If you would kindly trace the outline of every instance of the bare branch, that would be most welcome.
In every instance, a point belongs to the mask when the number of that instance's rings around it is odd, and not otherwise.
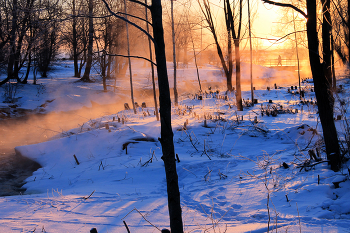
[[[76,15],[71,15],[71,18],[89,18],[91,17],[89,15],[85,14],[80,14]],[[108,18],[112,16],[111,13],[110,15],[100,16],[92,16],[91,18],[97,19],[99,19]]]
[[[148,9],[152,8],[148,5],[144,3],[137,0],[130,0],[128,1],[133,2],[141,5],[147,8]]]
[[[150,25],[153,26],[152,23],[151,23],[145,19],[144,19],[140,17],[135,16],[130,14],[127,14],[122,12],[118,12],[115,14],[121,14],[134,18],[138,19],[145,22]]]
[[[282,37],[281,37],[277,39],[276,38],[276,42],[277,42],[285,38],[286,37],[290,36],[290,35],[302,32],[307,32],[307,30],[301,30],[299,31],[295,31],[287,34]]]
[[[102,0],[104,3],[107,9],[111,14],[117,18],[118,18],[130,24],[135,27],[141,31],[149,38],[151,39],[155,46],[157,46],[155,41],[153,37],[145,30],[136,24],[121,16],[111,10],[107,2],[105,1],[107,0]]]
[[[261,0],[265,3],[267,3],[273,5],[284,7],[288,7],[293,9],[298,12],[302,15],[307,19],[308,17],[306,13],[305,13],[301,10],[295,6],[291,4],[283,3],[276,2],[268,0]]]
[[[158,65],[149,59],[144,57],[137,56],[134,56],[130,55],[132,56],[117,54],[111,54],[105,52],[105,51],[101,51],[105,54],[103,55],[114,56],[120,57],[131,58],[136,58],[145,60],[151,63],[156,66]]]
[[[150,25],[152,26],[152,24],[148,21],[140,17],[129,14],[127,14],[123,12],[117,12],[114,14],[119,14],[124,15],[144,21]],[[81,14],[77,15],[71,15],[71,18],[88,18],[91,16],[84,14]],[[107,18],[108,18],[114,15],[111,14],[110,15],[100,16],[93,16],[92,18],[100,19]]]
[[[338,14],[340,17],[343,24],[346,25],[347,23],[340,11],[339,8],[339,6],[333,1],[335,0],[332,0],[333,3],[338,13]]]

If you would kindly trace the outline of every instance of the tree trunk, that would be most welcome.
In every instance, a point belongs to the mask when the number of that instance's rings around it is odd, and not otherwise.
[[[108,56],[107,71],[107,79],[110,79],[111,77],[111,71],[112,63],[114,59],[113,60],[113,56]],[[113,54],[112,43],[111,39],[109,42],[109,47],[108,45],[109,50],[108,50],[110,54]],[[112,33],[112,31],[109,32]],[[112,35],[109,36],[112,37]]]
[[[336,81],[335,69],[334,52],[334,41],[332,33],[331,36],[331,60],[332,76],[332,88],[334,92],[336,89],[337,82]]]
[[[161,137],[160,141],[162,146],[162,152],[163,154],[162,158],[164,162],[167,182],[168,204],[169,211],[171,232],[176,233],[183,233],[182,213],[180,199],[180,195],[178,183],[178,177],[176,169],[174,145],[173,140],[173,135],[171,123],[171,104],[169,86],[166,62],[164,39],[164,34],[162,22],[162,11],[161,0],[152,0],[151,13],[152,13],[153,31],[155,43],[156,43],[155,48],[157,67],[159,91],[161,127]]]
[[[135,101],[134,99],[133,88],[132,71],[132,70],[130,54],[130,48],[129,35],[128,24],[126,21],[126,25],[127,41],[127,50],[128,56],[129,70],[130,82],[131,98],[134,114],[138,113],[136,111]],[[125,17],[127,20],[127,11],[126,0],[124,0]]]
[[[21,81],[19,77],[19,72],[21,68],[22,68],[24,64],[25,58],[27,55],[31,45],[30,44],[27,48],[27,52],[24,58],[22,59],[21,55],[26,34],[27,35],[30,22],[30,17],[32,12],[34,0],[28,0],[25,5],[24,8],[25,9],[23,18],[20,19],[20,27],[16,26],[18,30],[18,38],[16,38],[16,40],[14,44],[15,48],[15,55],[13,69],[13,73],[12,77],[17,80],[18,83],[22,82]],[[20,11],[21,8],[16,9]],[[16,19],[17,23],[18,19]],[[17,46],[16,44],[17,41]]]
[[[93,35],[94,31],[93,24],[93,0],[89,0],[89,37],[88,48],[87,61],[84,74],[82,78],[81,77],[81,81],[90,82],[90,73],[92,66],[93,40]]]
[[[27,84],[28,80],[27,82],[28,79],[31,67],[31,63],[32,59],[31,52],[29,52],[28,62],[27,63],[27,67],[26,74],[24,80],[23,79],[21,83],[23,84]]]
[[[17,0],[13,0],[12,17],[12,24],[10,36],[10,53],[7,65],[7,78],[0,82],[0,86],[6,83],[11,79],[14,78],[14,69],[16,45],[16,40],[17,20],[17,12],[18,2]]]
[[[194,42],[192,34],[192,32],[190,32],[190,36],[192,44],[192,48],[195,62],[197,77],[198,82],[199,86],[200,92],[202,92],[202,88],[199,74],[198,64],[197,59],[197,55],[195,49]],[[188,23],[189,25],[189,22]]]
[[[236,98],[237,110],[239,111],[243,111],[242,97],[241,92],[241,79],[240,62],[240,55],[239,40],[234,40],[235,47],[235,51],[236,69]]]
[[[208,0],[204,0],[203,2],[204,6],[204,10],[202,6],[200,6],[201,10],[204,15],[210,31],[212,33],[216,46],[218,55],[227,80],[228,86],[227,84],[227,89],[228,91],[232,91],[232,66],[230,67],[226,65],[226,62],[220,45],[217,36],[211,10],[209,1]]]
[[[248,23],[249,35],[250,53],[250,72],[251,90],[251,102],[253,107],[254,105],[254,97],[253,78],[253,74],[252,59],[253,61],[252,54],[252,49],[251,32],[251,20],[250,9],[250,5],[249,0],[247,1],[248,15]]]
[[[232,49],[232,42],[231,23],[233,23],[230,19],[230,12],[228,8],[227,7],[227,2],[229,1],[227,1],[223,4],[225,5],[224,9],[225,15],[225,19],[227,34],[227,38],[228,42],[227,46],[228,60],[228,75],[226,76],[227,90],[231,91],[233,90],[232,81],[233,66]]]
[[[319,44],[317,32],[317,21],[316,4],[316,0],[307,0],[307,10],[308,14],[307,27],[307,32],[309,52],[310,64],[313,77],[314,85],[320,119],[322,126],[324,139],[326,147],[326,151],[328,160],[330,160],[331,169],[335,171],[339,171],[341,164],[341,159],[337,133],[334,122],[333,115],[333,97],[330,84],[325,74],[319,57],[318,51],[318,44]]]
[[[14,78],[14,66],[15,62],[16,44],[16,40],[17,22],[17,15],[18,17],[17,10],[18,4],[17,0],[13,0],[12,19],[11,35],[10,44],[10,53],[7,71],[8,75],[8,79],[10,79]]]
[[[100,68],[102,68],[102,72],[103,88],[104,92],[107,92],[106,76],[106,55],[104,52],[102,59],[103,67]]]
[[[155,113],[157,121],[159,121],[158,105],[157,100],[156,94],[155,81],[155,77],[154,66],[152,62],[151,65],[152,81],[153,93],[155,108]],[[148,37],[149,46],[150,60],[153,61],[152,48],[151,39]],[[148,34],[149,32],[148,15],[148,10],[146,7],[145,9],[146,23],[146,28]],[[147,0],[145,0],[145,4],[147,5]]]
[[[321,0],[322,4],[323,21],[322,24],[322,35],[323,55],[323,66],[327,81],[331,84],[329,85],[332,86],[332,82],[331,51],[330,45],[331,39],[330,41],[331,28],[330,1],[331,0]]]
[[[348,0],[347,3],[348,3],[347,6],[347,14],[348,12],[347,25],[348,33],[345,39],[345,41],[347,48],[348,52],[347,50],[347,61],[350,62],[350,12],[349,14],[350,10],[350,0]]]
[[[236,8],[231,9],[231,6],[229,0],[225,0],[225,13],[227,14],[226,19],[226,24],[229,28],[229,32],[231,32],[235,47],[236,72],[236,98],[237,110],[239,111],[243,111],[242,97],[241,92],[241,85],[240,78],[241,80],[240,61],[240,47],[239,49],[240,41],[240,34],[242,22],[242,11],[243,7],[242,4],[242,0],[239,1],[239,8],[238,29],[236,34],[235,27],[235,20],[236,16],[234,15],[235,9]]]
[[[174,98],[175,106],[179,105],[178,104],[178,94],[176,82],[176,71],[177,65],[176,60],[175,37],[174,21],[173,10],[173,1],[175,0],[170,0],[171,2],[171,11],[172,29],[172,33],[173,51],[173,63],[174,77],[173,75],[174,81]]]
[[[77,38],[77,31],[76,27],[77,27],[75,7],[75,0],[73,0],[73,6],[72,12],[73,16],[72,29],[73,30],[72,35],[73,56],[74,68],[74,77],[80,78],[79,67],[78,62],[78,58],[77,45],[78,47]]]

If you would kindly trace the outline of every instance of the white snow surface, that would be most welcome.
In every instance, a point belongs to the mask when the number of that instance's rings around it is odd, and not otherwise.
[[[300,167],[306,162],[317,163],[309,159],[308,150],[316,148],[322,137],[322,130],[318,122],[317,107],[311,104],[300,104],[299,95],[287,91],[292,83],[282,83],[269,91],[262,87],[254,92],[258,103],[253,107],[246,107],[240,112],[236,110],[234,93],[228,93],[228,100],[216,96],[225,96],[225,82],[218,93],[203,94],[203,100],[199,100],[192,94],[181,95],[179,106],[171,108],[175,150],[180,160],[177,165],[184,228],[186,232],[257,232],[275,231],[282,232],[350,232],[350,185],[348,163],[338,172],[333,172],[325,162],[305,169]],[[151,101],[146,108],[138,108],[135,115],[132,110],[124,110],[89,121],[68,131],[62,132],[44,143],[15,147],[16,152],[40,163],[42,167],[26,180],[24,195],[0,197],[0,229],[4,232],[88,232],[94,227],[100,232],[127,232],[123,222],[127,223],[131,232],[158,232],[164,228],[169,228],[166,182],[160,142],[160,123],[153,114],[154,109]],[[28,84],[17,87],[18,107],[46,111],[66,111],[83,107],[91,107],[91,100],[102,105],[124,100],[129,94],[118,90],[128,90],[128,86],[117,80],[118,91],[103,92],[100,79],[94,83],[81,83],[72,77],[72,64],[66,61],[57,66],[48,79],[38,79],[39,85]],[[139,62],[134,71],[135,88],[150,89],[150,70]],[[180,69],[179,86],[198,89],[195,67]],[[202,83],[223,82],[224,78],[218,68],[208,65],[200,68]],[[307,101],[315,100],[312,83],[302,83]],[[342,79],[338,82],[343,85],[343,91],[338,94],[341,99],[348,100],[349,88],[348,79]],[[275,106],[280,111],[276,117],[261,114],[262,107],[271,109]],[[340,132],[344,127],[344,119],[335,122]],[[250,98],[250,91],[243,91],[244,100]],[[265,68],[265,73],[261,78],[269,78],[269,69]],[[337,189],[333,184],[334,180],[342,180]],[[321,157],[325,159],[324,147],[321,143]],[[243,77],[249,77],[248,69],[244,69]],[[182,128],[187,119],[188,123],[186,129]],[[127,152],[122,146],[127,142]],[[290,168],[283,168],[283,161]],[[341,110],[337,104],[336,114]],[[44,103],[48,104],[44,108],[40,106]],[[274,76],[278,71],[272,70]]]

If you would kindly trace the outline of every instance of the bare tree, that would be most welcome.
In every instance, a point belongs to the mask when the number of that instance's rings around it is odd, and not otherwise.
[[[36,27],[38,31],[37,34],[38,36],[36,45],[37,49],[36,48],[35,58],[38,70],[41,74],[41,77],[46,78],[52,62],[55,58],[59,47],[59,43],[58,38],[60,33],[60,29],[59,24],[62,19],[62,8],[59,0],[54,1],[50,0],[41,1],[42,6],[41,17],[39,14],[39,17],[35,23],[40,25]],[[41,20],[44,15],[45,20]]]
[[[11,27],[7,27],[9,37],[8,42],[9,42],[8,49],[8,53],[7,74],[7,78],[0,82],[0,86],[12,79],[16,79],[18,83],[21,81],[18,75],[21,68],[23,67],[25,59],[28,54],[23,55],[22,52],[25,42],[26,44],[27,33],[30,23],[30,18],[34,5],[34,0],[23,2],[17,0],[13,0],[12,5],[12,20],[7,19],[7,23],[11,23]],[[8,1],[9,5],[4,5],[4,7],[10,7],[10,3]],[[24,9],[26,10],[19,10]]]
[[[333,26],[332,25],[333,32],[332,36],[333,36],[332,44],[334,48],[334,50],[342,60],[343,64],[349,64],[350,50],[350,16],[349,12],[350,8],[349,0],[337,0],[332,2],[332,8],[335,9],[331,12],[332,16]]]
[[[178,183],[178,177],[176,169],[175,151],[173,139],[173,135],[171,123],[171,103],[169,85],[166,62],[163,25],[161,0],[152,0],[152,5],[150,6],[137,0],[130,0],[150,9],[152,17],[153,37],[142,28],[117,14],[111,11],[106,2],[102,0],[111,13],[116,17],[121,19],[136,27],[143,32],[154,42],[156,58],[158,78],[158,83],[160,107],[161,136],[160,140],[162,147],[162,154],[163,152],[162,160],[164,161],[167,184],[168,203],[170,222],[170,227],[172,232],[183,233],[182,213],[180,199],[180,195]]]
[[[152,83],[153,94],[155,107],[155,113],[157,121],[159,121],[158,105],[157,100],[156,93],[155,82],[155,78],[154,65],[155,64],[151,63],[151,67]],[[147,33],[149,33],[148,12],[147,6],[146,8],[145,6],[145,11],[146,27]],[[152,43],[150,38],[148,37],[149,48],[150,58],[148,58],[152,61],[153,61],[152,48]],[[147,0],[145,0],[145,4],[147,5]]]
[[[87,30],[89,22],[88,23],[89,18],[87,14],[86,5],[84,0],[72,0],[71,5],[68,5],[71,12],[66,12],[70,18],[69,23],[65,25],[66,27],[64,33],[63,31],[62,40],[71,50],[71,58],[73,59],[74,69],[74,77],[81,78],[81,74],[82,70],[86,63],[87,59],[87,52],[89,31]]]
[[[232,79],[233,69],[232,46],[232,40],[233,40],[235,49],[236,73],[236,94],[237,110],[242,111],[243,109],[241,91],[241,85],[240,78],[241,80],[240,61],[240,42],[242,23],[242,16],[243,0],[239,0],[237,5],[235,2],[231,5],[230,0],[225,0],[224,3],[225,21],[227,33],[227,62],[226,60],[220,44],[212,14],[210,3],[208,0],[203,0],[203,4],[198,0],[201,10],[205,18],[209,30],[213,35],[219,57],[226,77],[227,88],[228,92],[233,90]]]
[[[178,178],[176,169],[175,154],[173,139],[173,135],[171,123],[171,103],[167,71],[164,38],[164,34],[162,20],[162,8],[160,0],[152,0],[152,5],[151,9],[153,26],[153,32],[155,43],[159,92],[160,107],[161,127],[161,141],[163,155],[162,158],[164,162],[167,182],[168,200],[168,204],[170,220],[170,227],[172,232],[179,233],[183,232],[182,214],[180,200],[180,194],[178,184]]]
[[[281,3],[268,0],[261,0],[264,2],[279,6],[292,8],[307,18],[306,26],[307,30],[308,44],[310,63],[314,84],[319,114],[321,122],[326,149],[327,156],[332,170],[337,171],[340,169],[341,163],[341,158],[337,133],[333,116],[333,96],[331,88],[331,84],[327,76],[325,66],[327,67],[327,62],[321,63],[319,55],[319,42],[317,30],[317,11],[316,0],[306,0],[307,14],[292,4]],[[330,33],[327,29],[324,33]],[[327,40],[325,43],[329,43]]]
[[[214,39],[214,40],[217,50],[218,55],[226,77],[227,88],[228,92],[233,90],[232,81],[232,73],[233,69],[232,62],[232,42],[230,30],[229,25],[227,25],[227,37],[228,35],[227,43],[227,47],[228,61],[226,61],[225,56],[225,55],[219,42],[218,34],[217,31],[214,20],[213,19],[212,11],[210,3],[208,0],[203,0],[203,5],[202,3],[198,1],[201,10],[204,16],[206,22],[208,26],[208,29],[211,33]],[[225,19],[227,18],[226,16]]]
[[[172,52],[171,50],[172,56],[173,66],[174,88],[173,87],[174,95],[174,104],[178,106],[178,97],[177,78],[178,80],[177,73],[177,69],[180,65],[181,60],[183,66],[187,65],[187,48],[190,40],[188,36],[189,30],[188,25],[186,21],[186,15],[188,14],[189,6],[190,1],[183,1],[179,4],[174,5],[175,0],[171,0],[170,5],[170,19],[167,19],[164,25],[170,29],[167,30],[172,32],[164,36],[166,37],[171,35],[171,40],[169,37],[168,40],[172,42]]]
[[[0,47],[2,50],[3,62],[7,61],[7,78],[0,82],[1,85],[12,79],[18,82],[27,83],[28,76],[32,65],[32,59],[42,73],[42,76],[46,77],[50,65],[56,53],[58,46],[57,42],[59,31],[59,25],[61,14],[61,6],[58,0],[54,1],[42,0],[44,1],[30,0],[16,0],[12,1],[6,0],[0,4],[1,11],[0,26],[1,30],[0,43]],[[19,75],[20,71],[23,67],[27,68],[26,76],[22,81]],[[2,17],[4,12],[7,12],[7,17]]]
[[[240,42],[241,38],[242,18],[243,0],[239,0],[238,6],[238,8],[234,2],[233,7],[233,9],[231,9],[231,5],[229,0],[225,0],[225,15],[226,23],[229,33],[231,33],[235,48],[236,78],[236,98],[237,110],[239,111],[243,111],[242,97],[241,90],[241,80],[240,59]],[[238,12],[237,19],[234,12]]]
[[[80,78],[79,70],[78,65],[78,55],[79,57],[78,50],[78,44],[77,27],[76,8],[76,0],[73,0],[72,3],[72,12],[73,16],[72,23],[72,43],[73,56],[74,66],[74,77],[76,77]]]
[[[82,76],[81,81],[88,82],[90,82],[91,81],[90,76],[90,72],[92,67],[93,53],[93,41],[94,33],[93,14],[93,9],[94,3],[93,5],[93,0],[88,0],[89,16],[89,37],[88,48],[87,61],[83,77]]]

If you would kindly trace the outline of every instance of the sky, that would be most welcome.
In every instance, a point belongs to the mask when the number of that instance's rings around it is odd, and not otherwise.
[[[252,16],[256,12],[257,12],[251,26],[252,28],[252,37],[266,38],[271,39],[277,39],[291,32],[282,32],[277,30],[278,25],[281,20],[281,7],[275,6],[265,3],[260,0],[250,0],[251,12]],[[262,38],[261,43],[263,47],[269,47],[273,41],[263,40]],[[247,18],[247,4],[245,0],[243,17]],[[218,0],[216,1],[210,1],[216,4],[213,2],[218,2],[217,5],[221,6],[223,3]]]
[[[263,4],[261,0],[257,2],[258,6],[258,13],[257,18],[252,26],[253,28],[253,32],[257,35],[255,36],[264,37],[271,37],[274,35],[273,31],[273,27],[275,26],[278,21],[279,16],[278,7],[267,4]],[[265,44],[269,44],[271,43],[267,43]]]
[[[291,32],[279,32],[276,27],[279,23],[281,19],[281,7],[275,6],[268,4],[264,3],[260,0],[251,0],[250,2],[251,10],[250,8],[253,19],[251,26],[252,28],[252,37],[273,39],[277,39],[286,34]],[[214,0],[210,1],[214,19],[222,19],[223,15],[223,4],[222,0]],[[243,18],[243,22],[247,22],[247,17],[248,12],[247,5],[247,1],[244,1]],[[265,39],[261,39],[260,43],[262,47],[270,47],[273,41],[269,41]],[[248,38],[248,34],[245,34],[243,38]],[[244,32],[244,26],[241,31]],[[195,7],[195,5],[191,5],[191,7]],[[200,11],[198,8],[198,12]]]

